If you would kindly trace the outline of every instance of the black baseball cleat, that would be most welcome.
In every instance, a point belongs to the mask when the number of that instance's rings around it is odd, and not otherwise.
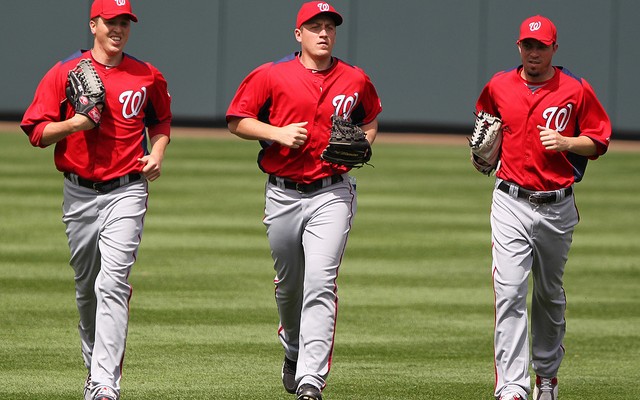
[[[91,400],[92,384],[91,373],[89,372],[85,381],[84,387],[83,390],[83,399],[86,400]]]
[[[297,390],[297,400],[322,400],[322,396],[320,390],[314,386],[309,384],[304,384]]]
[[[285,389],[288,393],[295,394],[297,387],[297,383],[295,378],[297,365],[297,362],[289,359],[285,356],[282,369],[282,381]]]

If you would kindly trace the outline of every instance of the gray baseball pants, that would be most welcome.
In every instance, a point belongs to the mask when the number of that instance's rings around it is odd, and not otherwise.
[[[567,197],[555,203],[537,205],[495,189],[493,195],[491,214],[493,270],[493,280],[495,299],[495,334],[494,338],[496,379],[495,397],[517,394],[525,396],[530,393],[528,319],[527,302],[529,274],[533,274],[533,286],[531,310],[531,353],[532,367],[535,373],[544,377],[556,376],[564,354],[563,341],[565,330],[565,317],[566,300],[563,286],[563,276],[572,240],[573,231],[579,220],[573,196]]]
[[[286,356],[297,363],[296,379],[299,385],[310,384],[323,389],[330,369],[333,349],[338,299],[336,280],[356,210],[356,192],[345,173],[344,181],[324,188],[310,194],[304,194],[267,183],[264,223],[266,227],[276,274],[274,281],[276,287],[275,294],[280,320],[278,334]]]
[[[121,374],[128,328],[129,302],[132,292],[128,278],[136,258],[142,235],[144,218],[147,208],[147,182],[143,179],[100,195],[94,190],[78,186],[64,179],[63,221],[66,225],[66,231],[71,255],[70,262],[75,274],[76,301],[80,319],[78,327],[81,341],[81,349],[85,364],[92,377],[94,392],[106,385],[119,395]]]

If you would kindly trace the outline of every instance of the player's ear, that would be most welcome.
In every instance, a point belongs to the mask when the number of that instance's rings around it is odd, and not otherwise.
[[[296,39],[296,41],[301,43],[302,40],[301,35],[302,33],[300,29],[295,29],[294,31],[294,35]]]
[[[97,23],[95,18],[89,21],[89,26],[92,34],[95,35],[96,33],[96,31]]]

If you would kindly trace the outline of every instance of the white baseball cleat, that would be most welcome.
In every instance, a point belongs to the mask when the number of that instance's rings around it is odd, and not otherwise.
[[[98,388],[97,392],[94,397],[94,400],[118,400],[118,396],[116,392],[112,389],[109,387],[105,386]]]
[[[533,393],[533,400],[558,400],[558,381],[556,377],[548,378],[543,378],[536,375],[536,382]]]
[[[516,394],[514,395],[501,396],[500,399],[501,400],[525,400],[523,397],[518,394]]]

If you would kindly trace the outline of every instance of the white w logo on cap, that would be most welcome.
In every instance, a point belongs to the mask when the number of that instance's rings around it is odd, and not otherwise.
[[[538,21],[537,21],[529,23],[529,28],[531,32],[536,31],[540,29],[542,24]]]
[[[330,8],[329,4],[325,3],[318,3],[317,6],[321,12],[326,12],[330,10]]]

